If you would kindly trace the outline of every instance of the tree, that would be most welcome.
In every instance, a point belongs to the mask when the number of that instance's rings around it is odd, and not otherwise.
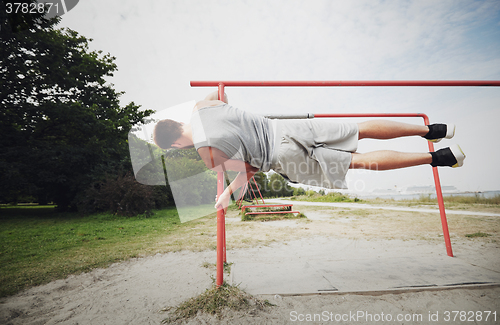
[[[14,201],[22,194],[29,193],[37,197],[40,203],[52,201],[62,208],[74,206],[75,198],[93,183],[107,174],[116,175],[131,170],[126,136],[131,126],[141,121],[153,111],[139,111],[140,107],[132,102],[124,107],[119,106],[119,97],[122,93],[118,92],[105,80],[117,70],[114,57],[101,51],[90,51],[88,45],[91,40],[70,29],[55,29],[58,18],[48,20],[36,15],[31,16],[20,13],[14,13],[6,19],[3,11],[0,53],[0,170],[2,181],[0,201]]]
[[[278,197],[291,196],[293,193],[293,189],[289,186],[287,181],[280,174],[274,173],[273,173],[270,178],[270,179],[269,183],[270,195],[274,197]]]
[[[300,187],[295,187],[293,190],[293,195],[296,196],[305,195],[306,192],[305,192],[304,188]]]
[[[47,18],[46,10],[39,10],[38,4],[38,0],[0,0],[0,35],[3,41],[12,37],[14,33],[27,30],[39,28],[49,27],[55,24],[60,20],[57,16],[51,19]],[[23,9],[24,5],[26,6],[26,10]]]

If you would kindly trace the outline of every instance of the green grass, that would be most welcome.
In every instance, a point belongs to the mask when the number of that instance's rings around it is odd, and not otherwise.
[[[488,237],[492,235],[490,234],[485,233],[481,232],[475,232],[477,233],[467,234],[466,233],[465,237],[472,238],[484,237]]]
[[[487,198],[479,194],[468,196],[463,196],[459,195],[455,196],[453,195],[447,196],[443,196],[444,203],[467,204],[477,204],[500,205],[500,195],[496,195],[493,197]],[[422,194],[419,198],[410,200],[401,200],[406,201],[420,203],[424,203],[437,204],[437,198],[431,198],[431,194]]]
[[[214,209],[214,204],[210,203],[211,204],[207,204],[196,206],[190,206],[177,208],[177,211],[179,216],[182,223],[192,221],[198,219],[211,213],[213,213]]]
[[[202,265],[202,267],[216,271],[217,269],[217,264],[215,263],[204,262]],[[223,262],[223,272],[228,274],[229,276],[233,263],[231,263]]]
[[[147,218],[143,216],[131,217],[121,217],[110,214],[99,214],[83,217],[77,214],[56,213],[52,207],[0,207],[0,296],[10,295],[28,287],[41,284],[76,273],[88,271],[97,267],[104,267],[112,263],[141,255],[166,235],[182,228],[191,227],[193,223],[181,224],[175,208],[158,211],[151,217]]]
[[[451,195],[449,196],[443,196],[443,199],[447,207],[456,207],[465,206],[469,207],[477,205],[478,206],[495,207],[500,205],[500,195],[496,195],[493,197],[487,198],[480,194],[476,194],[472,196]],[[410,199],[403,199],[399,200],[393,199],[385,199],[379,198],[367,201],[368,203],[377,204],[386,204],[388,203],[393,204],[413,206],[414,205],[438,205],[437,198],[431,198],[431,194],[423,194],[418,197],[420,198]]]
[[[500,195],[494,195],[496,196],[490,198],[486,198],[479,194],[477,194],[473,196],[443,196],[444,202],[450,203],[467,204],[481,204],[496,205],[500,205]],[[437,199],[434,200],[437,202]]]
[[[344,195],[340,193],[334,192],[330,192],[329,194],[323,195],[319,194],[307,195],[295,196],[290,199],[293,200],[300,201],[319,202],[359,202],[363,201],[357,198],[352,198],[346,195]]]

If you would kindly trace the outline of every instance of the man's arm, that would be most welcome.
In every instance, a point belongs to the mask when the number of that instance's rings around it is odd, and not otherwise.
[[[237,176],[231,183],[217,199],[215,206],[216,209],[224,209],[224,212],[226,212],[231,196],[231,194],[248,182],[249,179],[254,176],[256,172],[252,171],[248,171],[246,172],[240,172]]]
[[[198,152],[208,168],[215,171],[222,172],[228,170],[240,172],[237,176],[218,198],[215,208],[227,209],[232,192],[233,193],[244,184],[259,171],[259,169],[250,165],[249,163],[239,160],[229,159],[221,150],[210,147],[203,147],[198,149]]]

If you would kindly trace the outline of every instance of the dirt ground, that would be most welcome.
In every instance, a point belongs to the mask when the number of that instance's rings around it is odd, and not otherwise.
[[[155,255],[115,264],[105,269],[98,269],[27,290],[16,295],[0,300],[0,324],[158,324],[167,316],[159,311],[168,306],[175,306],[187,299],[201,293],[211,286],[214,273],[206,264],[215,262],[215,250],[206,250],[201,252],[185,251]],[[257,298],[266,299],[274,305],[263,311],[239,312],[227,311],[222,321],[203,313],[192,319],[187,324],[333,324],[500,324],[500,286],[418,290],[401,293],[336,294],[292,296],[264,295]],[[445,254],[439,214],[429,213],[313,207],[301,207],[300,210],[309,218],[262,222],[241,222],[236,211],[229,211],[227,218],[227,237],[228,257],[261,247],[293,246],[321,237],[323,241],[347,240],[372,246],[374,252],[391,250],[399,244],[411,247],[407,254]],[[500,274],[500,218],[495,216],[449,215],[448,221],[455,254],[467,254],[471,261]],[[488,237],[466,237],[477,232],[486,233]],[[318,247],[314,254],[329,254]],[[336,253],[350,255],[349,251]]]

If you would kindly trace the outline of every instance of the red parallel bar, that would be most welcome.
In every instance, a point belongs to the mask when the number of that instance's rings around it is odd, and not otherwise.
[[[349,87],[372,86],[380,86],[384,87],[391,86],[428,86],[432,87],[441,86],[453,86],[451,87],[462,86],[468,87],[471,86],[477,86],[481,87],[486,86],[500,87],[500,80],[439,80],[435,81],[413,80],[400,80],[398,81],[191,81],[191,87],[218,87],[221,82],[224,86],[231,87]]]
[[[314,118],[338,118],[371,117],[422,117],[425,119],[426,114],[422,113],[336,113],[334,114],[313,114]]]

